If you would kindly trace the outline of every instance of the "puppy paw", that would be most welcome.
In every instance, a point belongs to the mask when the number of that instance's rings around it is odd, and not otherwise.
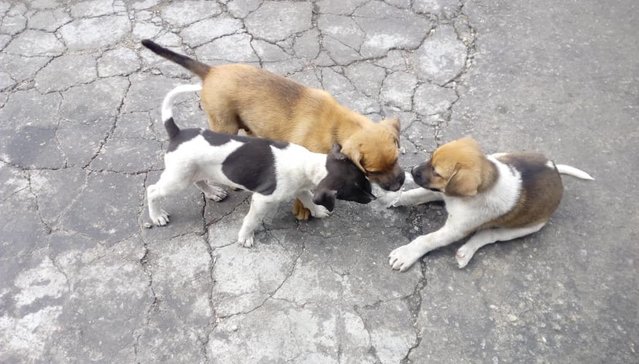
[[[411,246],[412,245],[408,244],[395,249],[389,255],[389,263],[394,270],[405,271],[421,258],[422,254]]]
[[[211,187],[211,190],[208,192],[204,194],[206,198],[214,201],[219,202],[223,200],[228,196],[228,192],[222,188],[216,187]]]
[[[248,248],[252,247],[254,244],[254,236],[251,234],[250,236],[244,237],[239,237],[238,239],[238,243],[243,246],[243,247]]]
[[[150,217],[151,220],[154,225],[159,226],[164,226],[169,223],[169,216],[167,212],[162,209],[160,209],[159,213]]]
[[[456,253],[455,258],[460,269],[466,267],[467,265],[474,255],[475,251],[472,251],[472,249],[465,245],[459,248]]]
[[[311,211],[305,207],[304,206],[297,198],[294,202],[292,210],[293,214],[297,220],[303,221],[308,220],[311,215]]]
[[[400,203],[402,192],[403,191],[399,190],[394,192],[392,191],[384,191],[380,194],[379,194],[377,199],[384,207],[389,208],[402,206]]]
[[[315,218],[324,218],[330,216],[330,211],[326,208],[325,207],[320,205],[316,205],[311,212],[311,215]]]

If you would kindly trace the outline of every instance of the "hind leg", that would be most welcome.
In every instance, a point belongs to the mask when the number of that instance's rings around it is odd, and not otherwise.
[[[538,231],[547,223],[545,222],[539,224],[522,228],[498,228],[482,230],[473,235],[466,243],[457,250],[455,258],[456,258],[459,268],[464,268],[472,258],[478,249],[486,245],[501,241],[507,241],[528,235]]]
[[[238,116],[233,112],[227,110],[223,107],[208,107],[205,105],[203,105],[205,110],[207,113],[209,125],[210,129],[216,132],[229,134],[236,135],[240,129],[240,125],[238,121]]]
[[[158,182],[148,187],[146,192],[147,196],[148,209],[150,218],[153,223],[158,226],[165,226],[169,221],[169,214],[159,206],[159,199],[168,195],[176,193],[186,188],[191,183],[185,170],[167,168],[162,174]]]

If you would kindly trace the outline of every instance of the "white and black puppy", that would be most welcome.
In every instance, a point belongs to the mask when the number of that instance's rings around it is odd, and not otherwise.
[[[538,153],[502,153],[485,156],[474,139],[467,137],[447,143],[436,150],[429,161],[413,168],[411,173],[415,183],[422,187],[402,193],[392,206],[410,206],[443,199],[449,216],[442,228],[432,233],[418,237],[411,242],[392,251],[389,256],[389,262],[393,269],[404,271],[429,251],[450,244],[467,236],[474,234],[456,253],[456,259],[460,268],[465,267],[478,249],[488,244],[515,239],[538,231],[545,225],[560,203],[563,191],[560,174],[570,175],[582,179],[594,179],[585,172],[567,165],[558,165]]]
[[[254,231],[269,211],[276,209],[280,202],[298,198],[315,218],[327,217],[333,209],[336,199],[367,203],[374,199],[369,182],[362,171],[340,151],[341,147],[336,144],[329,154],[314,153],[296,144],[272,141],[264,139],[217,133],[207,129],[181,129],[174,123],[171,106],[175,97],[181,93],[201,90],[201,85],[183,85],[177,87],[166,95],[162,105],[162,118],[169,137],[169,145],[164,157],[165,169],[157,183],[148,187],[147,196],[150,220],[157,226],[166,225],[169,221],[168,214],[158,206],[158,199],[177,192],[192,184],[198,187],[208,198],[219,201],[226,197],[226,193],[222,188],[209,185],[207,181],[253,192],[250,209],[244,220],[238,235],[238,242],[246,247],[252,247]]]

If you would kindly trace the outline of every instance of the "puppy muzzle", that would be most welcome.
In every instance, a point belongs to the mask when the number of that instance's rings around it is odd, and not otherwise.
[[[411,174],[415,183],[418,185],[426,188],[426,179],[422,173],[422,169],[420,165],[411,168]]]

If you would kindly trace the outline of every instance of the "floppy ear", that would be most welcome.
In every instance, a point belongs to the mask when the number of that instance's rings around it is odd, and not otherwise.
[[[453,196],[464,197],[475,196],[481,183],[481,179],[478,171],[475,171],[470,169],[457,167],[455,171],[448,181],[444,189],[444,193]]]
[[[323,206],[330,211],[333,211],[335,204],[337,192],[336,190],[327,190],[323,189],[325,190],[320,190],[316,191],[314,195],[312,200],[314,204]]]
[[[362,172],[367,173],[361,164],[361,160],[362,158],[360,150],[361,144],[356,144],[350,141],[347,141],[342,148],[341,152],[349,158]]]

